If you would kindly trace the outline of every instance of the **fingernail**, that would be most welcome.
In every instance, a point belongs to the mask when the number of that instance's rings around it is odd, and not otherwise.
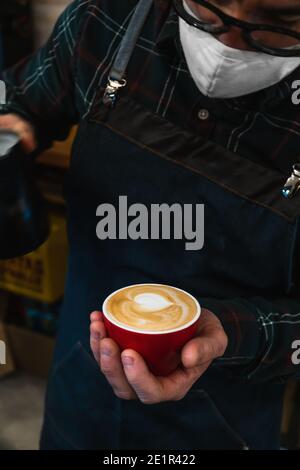
[[[124,356],[122,359],[123,365],[126,366],[132,366],[134,362],[134,359],[133,358],[128,356]]]
[[[91,313],[90,318],[92,322],[99,321],[99,312],[94,311],[94,312]]]
[[[110,356],[111,354],[111,350],[107,348],[103,348],[102,350],[101,348],[101,355]]]

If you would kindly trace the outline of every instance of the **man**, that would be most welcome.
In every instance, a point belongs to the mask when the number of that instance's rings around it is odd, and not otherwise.
[[[68,214],[70,255],[64,306],[47,394],[45,416],[41,445],[42,449],[278,449],[285,380],[299,376],[299,366],[294,359],[295,345],[300,336],[299,270],[298,266],[300,198],[284,199],[281,190],[297,160],[300,132],[297,107],[292,104],[292,84],[297,77],[300,64],[300,5],[294,0],[247,0],[223,2],[190,1],[154,1],[138,39],[126,71],[126,85],[119,91],[114,108],[105,107],[103,98],[112,65],[138,1],[76,0],[63,13],[46,45],[30,58],[3,74],[9,97],[0,124],[19,132],[28,151],[45,147],[54,139],[65,137],[73,123],[80,123],[65,187]],[[158,282],[183,288],[198,298],[203,308],[199,335],[183,347],[181,366],[168,377],[154,377],[142,358],[133,350],[121,351],[107,335],[99,307],[108,294],[126,284]],[[185,251],[184,240],[98,240],[95,232],[97,205],[103,202],[117,204],[119,195],[127,195],[129,203],[205,203],[205,247],[199,251]]]

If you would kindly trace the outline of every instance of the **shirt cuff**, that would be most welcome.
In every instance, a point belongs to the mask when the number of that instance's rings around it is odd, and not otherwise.
[[[230,364],[243,365],[249,364],[259,358],[261,353],[263,333],[259,317],[256,313],[255,306],[244,299],[230,300],[201,299],[200,302],[201,307],[210,310],[218,317],[221,322],[228,339],[228,345],[224,355],[218,362],[222,362]]]

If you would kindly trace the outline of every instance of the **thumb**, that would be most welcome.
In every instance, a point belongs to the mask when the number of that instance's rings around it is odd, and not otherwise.
[[[225,333],[222,329],[217,329],[205,335],[196,337],[194,338],[185,345],[183,349],[181,358],[183,365],[187,368],[191,368],[199,366],[211,362],[219,357],[223,356],[227,346],[227,337]]]

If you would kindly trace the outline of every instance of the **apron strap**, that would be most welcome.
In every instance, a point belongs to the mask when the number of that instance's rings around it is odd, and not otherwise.
[[[121,42],[118,52],[108,76],[108,82],[103,97],[103,103],[108,107],[113,108],[115,104],[118,90],[126,85],[125,74],[127,67],[139,36],[153,3],[153,0],[140,0],[136,7],[124,36]]]

